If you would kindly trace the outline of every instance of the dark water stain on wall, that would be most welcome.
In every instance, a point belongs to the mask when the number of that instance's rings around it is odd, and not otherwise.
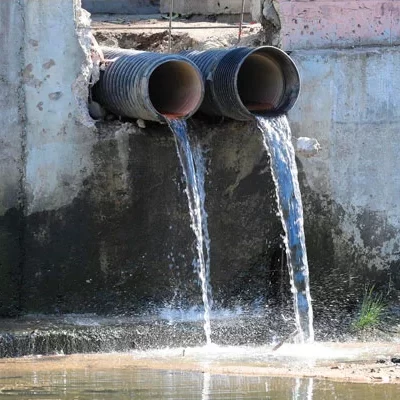
[[[11,316],[15,315],[19,312],[21,289],[21,270],[23,263],[23,258],[24,254],[21,245],[21,239],[23,236],[24,223],[21,211],[15,208],[11,208],[2,216],[0,216],[0,306],[0,315]]]
[[[113,122],[99,124],[99,140],[91,152],[96,171],[85,181],[79,196],[69,205],[60,209],[35,213],[27,217],[25,243],[26,258],[23,277],[22,306],[24,312],[93,312],[106,313],[138,312],[153,306],[173,306],[201,304],[201,294],[196,275],[193,271],[194,247],[194,236],[191,229],[182,175],[172,135],[166,127],[150,124],[144,132],[131,125]],[[266,283],[274,252],[281,242],[281,229],[275,206],[275,191],[268,167],[268,158],[264,153],[256,130],[243,123],[230,122],[217,127],[197,120],[191,129],[201,133],[203,144],[211,150],[208,154],[208,175],[206,179],[206,201],[211,239],[211,279],[217,303],[228,303],[268,296]]]
[[[144,131],[129,123],[111,122],[98,124],[98,140],[91,153],[95,171],[83,183],[79,194],[72,203],[62,208],[35,213],[23,219],[17,210],[9,210],[0,220],[0,261],[1,275],[0,310],[2,315],[23,312],[65,313],[69,312],[134,313],[157,306],[188,306],[201,304],[201,293],[193,266],[195,238],[191,229],[184,184],[173,137],[167,127],[150,123]],[[249,304],[262,298],[263,303],[290,298],[287,282],[288,277],[282,253],[282,228],[276,212],[275,189],[269,169],[269,158],[263,150],[260,136],[255,127],[245,123],[192,120],[189,131],[195,133],[207,151],[206,202],[211,240],[211,281],[217,305]],[[298,159],[305,214],[305,226],[311,278],[311,287],[316,319],[326,317],[330,310],[352,311],[357,306],[366,284],[373,282],[384,290],[390,280],[394,289],[398,288],[398,262],[389,263],[385,269],[366,269],[362,251],[349,241],[341,240],[340,221],[346,213],[338,204],[312,191],[308,186]],[[363,214],[358,219],[361,227],[372,221],[374,227],[380,223],[376,217]],[[360,230],[369,237],[367,228]]]

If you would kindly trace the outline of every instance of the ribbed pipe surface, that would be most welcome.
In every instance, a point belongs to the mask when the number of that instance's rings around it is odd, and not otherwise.
[[[185,51],[180,53],[198,66],[203,75],[206,91],[200,110],[207,114],[225,116],[233,119],[242,120],[252,119],[255,115],[272,116],[284,113],[290,110],[297,100],[300,89],[300,79],[298,71],[292,59],[285,52],[275,47],[267,46],[256,48],[240,47],[229,49],[220,49],[201,51]]]
[[[100,80],[93,89],[93,99],[109,110],[118,115],[131,118],[140,118],[146,120],[162,121],[166,118],[188,118],[197,110],[201,103],[204,95],[204,86],[201,74],[195,64],[179,55],[171,55],[103,47],[102,50],[106,60],[115,60],[108,64],[105,70],[101,75]]]

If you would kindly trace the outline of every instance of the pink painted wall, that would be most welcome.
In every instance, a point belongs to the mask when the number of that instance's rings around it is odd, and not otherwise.
[[[384,1],[368,0],[279,0],[280,12],[283,31],[282,37],[283,47],[287,50],[314,48],[347,47],[365,45],[391,45],[400,44],[400,0],[388,0]]]

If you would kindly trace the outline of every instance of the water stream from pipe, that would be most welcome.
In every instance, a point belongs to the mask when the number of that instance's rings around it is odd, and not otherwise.
[[[210,314],[212,305],[212,301],[210,279],[210,242],[207,224],[207,215],[205,209],[205,192],[204,187],[205,165],[201,150],[198,146],[192,149],[187,130],[187,125],[184,120],[174,119],[167,119],[168,124],[174,135],[179,158],[183,171],[186,183],[186,193],[187,195],[192,228],[196,238],[196,246],[198,258],[196,268],[199,277],[202,293],[202,297],[204,308],[204,328],[207,345],[211,344],[211,333]]]
[[[198,190],[200,198],[200,206],[202,225],[205,260],[205,273],[206,283],[208,298],[208,302],[211,310],[213,305],[212,290],[210,282],[210,245],[211,241],[208,229],[208,215],[206,211],[205,204],[206,197],[205,188],[206,164],[204,156],[202,147],[198,141],[193,148],[193,156],[195,168],[197,183]]]
[[[270,157],[272,174],[276,189],[278,207],[285,234],[285,242],[288,266],[293,296],[296,326],[300,342],[313,342],[314,338],[313,321],[313,315],[310,292],[308,264],[305,241],[302,203],[298,179],[298,173],[295,158],[295,154],[291,139],[290,127],[286,115],[269,118],[257,116],[257,124],[262,133],[264,145]]]

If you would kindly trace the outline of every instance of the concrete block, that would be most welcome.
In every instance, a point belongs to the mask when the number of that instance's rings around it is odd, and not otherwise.
[[[400,45],[400,5],[398,1],[378,1],[372,0],[368,1],[340,0],[331,1],[327,0],[306,1],[290,1],[282,0],[280,4],[280,16],[282,24],[282,41],[284,49],[288,50],[318,48],[330,48],[372,45]]]
[[[253,20],[256,21],[261,21],[262,17],[263,7],[264,0],[251,0],[250,3],[250,10],[252,17]]]
[[[27,99],[26,104],[26,144],[27,156],[25,169],[26,173],[27,212],[56,208],[69,203],[79,192],[82,181],[90,171],[91,161],[87,155],[93,140],[93,123],[88,117],[87,103],[78,97],[87,95],[90,70],[86,68],[90,62],[89,53],[84,47],[89,37],[83,34],[79,37],[77,29],[81,24],[74,6],[74,1],[54,0],[50,8],[45,0],[25,3],[25,44],[23,72],[24,91]]]
[[[18,205],[19,182],[21,177],[20,171],[22,170],[22,150],[21,143],[23,132],[23,128],[21,122],[23,118],[23,93],[20,89],[21,83],[20,71],[23,54],[20,50],[23,46],[23,32],[21,29],[23,22],[23,9],[11,1],[0,2],[0,22],[2,26],[0,33],[0,50],[2,55],[0,59],[0,107],[1,111],[0,116],[0,215],[2,215],[9,209]]]
[[[241,14],[242,0],[206,0],[202,1],[194,0],[174,0],[174,12],[187,15],[188,14],[200,14],[204,15],[223,14]],[[170,0],[161,0],[160,4],[161,12],[166,13],[170,11]],[[245,5],[245,12],[250,13],[251,0],[246,0]]]
[[[297,63],[302,77],[302,92],[298,102],[289,115],[294,135],[316,138],[321,144],[322,150],[313,158],[301,157],[301,170],[306,182],[306,196],[313,192],[320,203],[322,199],[329,199],[325,206],[318,208],[315,202],[310,208],[308,218],[319,218],[319,214],[335,218],[335,223],[330,222],[332,231],[339,233],[335,240],[336,257],[346,243],[352,253],[358,255],[357,261],[362,267],[384,269],[399,260],[395,250],[400,247],[400,200],[398,194],[400,190],[400,180],[398,172],[400,168],[398,133],[400,129],[399,95],[400,87],[400,50],[394,48],[365,48],[341,50],[316,50],[294,51],[291,55]]]

